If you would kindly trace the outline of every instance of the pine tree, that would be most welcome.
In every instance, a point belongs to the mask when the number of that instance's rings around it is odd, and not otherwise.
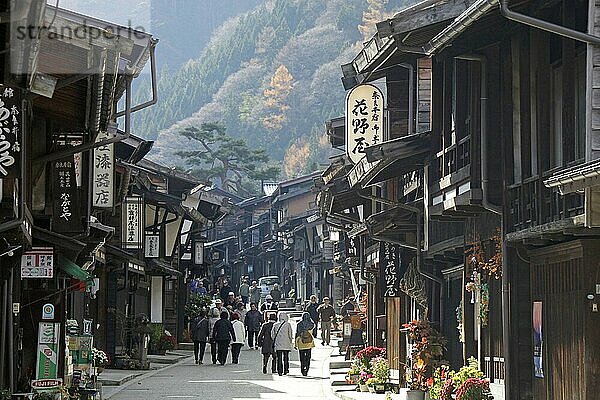
[[[275,180],[279,174],[279,168],[273,165],[264,149],[251,149],[244,139],[234,138],[226,133],[226,127],[220,122],[203,123],[199,126],[189,126],[178,134],[199,145],[200,149],[176,152],[192,166],[188,172],[204,180],[211,181],[216,180],[221,188],[243,195],[257,194],[257,183],[267,180]]]

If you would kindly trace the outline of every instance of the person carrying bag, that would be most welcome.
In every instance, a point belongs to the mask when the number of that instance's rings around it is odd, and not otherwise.
[[[309,313],[305,312],[302,316],[302,320],[298,323],[295,341],[295,346],[299,352],[299,357],[301,365],[301,372],[303,376],[307,376],[310,367],[311,353],[311,349],[315,347],[314,338],[312,331],[314,327],[314,323]]]

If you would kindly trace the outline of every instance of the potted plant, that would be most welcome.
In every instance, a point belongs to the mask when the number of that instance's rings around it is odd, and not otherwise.
[[[12,396],[10,392],[7,390],[0,390],[0,400],[11,400]]]
[[[371,360],[372,371],[374,376],[374,381],[372,381],[372,385],[376,393],[384,393],[386,388],[385,385],[389,380],[390,368],[388,361],[382,357],[377,357]]]
[[[412,400],[423,400],[430,387],[433,382],[433,376],[434,372],[439,366],[444,365],[443,355],[446,341],[438,331],[431,327],[427,320],[418,321],[414,320],[409,323],[403,325],[403,327],[408,329],[408,337],[413,346],[410,359],[410,368],[407,372],[407,379],[410,389],[407,393],[407,399]]]
[[[368,392],[369,390],[367,383],[373,376],[371,372],[369,371],[362,371],[359,376],[359,380],[358,382],[359,386],[359,390],[362,392]]]
[[[103,351],[96,348],[92,348],[92,352],[93,362],[96,369],[97,374],[100,374],[109,363],[109,360],[107,354]]]
[[[353,384],[357,384],[362,369],[362,365],[360,361],[356,357],[352,362],[350,370],[347,373],[345,378],[347,382]]]
[[[456,390],[456,400],[488,400],[491,396],[489,385],[489,381],[485,379],[475,378],[469,378]]]
[[[169,332],[165,330],[163,334],[161,335],[158,346],[159,350],[160,353],[164,355],[165,354],[167,350],[173,350],[177,344],[176,338],[169,333]]]

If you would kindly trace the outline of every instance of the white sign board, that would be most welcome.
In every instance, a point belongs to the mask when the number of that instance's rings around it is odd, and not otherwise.
[[[132,249],[140,249],[143,243],[142,238],[143,217],[142,212],[143,208],[143,199],[139,196],[131,196],[125,198],[123,205],[123,217],[122,224],[123,230],[122,235],[123,235],[122,239],[125,248]]]
[[[108,144],[94,149],[93,180],[93,207],[112,208],[114,203],[114,144]],[[107,132],[100,132],[97,136],[96,143],[113,137]]]
[[[145,238],[145,257],[150,258],[158,258],[159,256],[159,235],[146,235]]]
[[[21,258],[21,278],[53,278],[53,248],[41,247],[35,247],[31,250],[24,253]]]
[[[195,262],[195,265],[202,265],[204,262],[204,243],[200,241],[198,241],[194,244],[195,248],[194,252],[195,258],[194,257]]]
[[[351,161],[356,164],[359,160],[363,158],[366,148],[382,142],[384,134],[384,100],[382,91],[374,85],[367,84],[357,86],[348,92],[346,99],[345,126],[346,135],[345,139],[346,143],[346,153]]]

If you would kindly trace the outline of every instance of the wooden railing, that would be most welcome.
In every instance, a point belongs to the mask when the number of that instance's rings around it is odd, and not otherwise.
[[[438,178],[440,179],[453,173],[471,164],[471,145],[470,136],[467,136],[459,141],[457,144],[454,144],[444,149],[436,154]]]
[[[509,229],[513,232],[556,221],[582,214],[584,211],[584,196],[579,194],[574,194],[560,195],[556,189],[552,189],[546,188],[543,184],[543,178],[536,176],[524,180],[522,183],[514,185],[508,187],[507,198],[507,202],[509,214]]]
[[[497,383],[503,383],[505,378],[505,365],[504,358],[500,357],[484,357],[483,371],[486,377],[490,378],[490,382]]]

